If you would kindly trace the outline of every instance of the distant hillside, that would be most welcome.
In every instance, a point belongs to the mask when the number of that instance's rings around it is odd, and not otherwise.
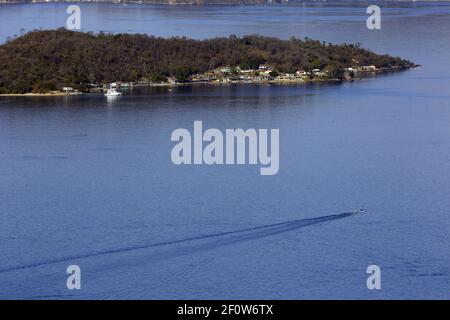
[[[219,4],[224,5],[228,4],[232,5],[247,4],[277,3],[293,3],[291,2],[309,3],[314,6],[320,6],[330,4],[344,3],[367,5],[372,4],[367,0],[335,0],[329,3],[324,0],[0,0],[0,3],[28,3],[35,2],[39,3],[46,2],[99,2],[122,3],[138,3],[161,4],[184,5],[212,5]],[[416,0],[380,0],[380,2],[384,1],[390,5],[400,5],[410,2],[416,2]],[[440,1],[445,2],[450,0],[420,0],[424,2],[436,2]],[[379,1],[375,1],[376,5]]]
[[[319,1],[317,0],[0,0],[0,3],[25,3],[38,2],[36,3],[45,2],[99,2],[122,3],[138,3],[161,4],[184,4],[197,5],[220,4],[250,4],[273,3],[300,2],[309,2],[317,4],[328,3],[324,0]],[[369,3],[369,0],[335,0],[329,3]],[[374,3],[378,2],[401,3],[414,2],[417,0],[381,0]],[[436,2],[440,1],[445,2],[450,0],[420,0],[426,2]]]
[[[268,65],[278,72],[295,72],[299,70],[309,71],[315,69],[328,70],[331,77],[337,78],[345,67],[370,65],[391,69],[401,69],[413,67],[411,62],[387,55],[379,55],[352,44],[335,45],[308,39],[302,40],[294,38],[283,40],[269,37],[255,36],[216,38],[205,40],[195,40],[177,37],[168,39],[139,34],[91,34],[60,29],[48,31],[33,31],[0,46],[0,93],[46,92],[59,89],[64,86],[71,86],[80,90],[85,90],[89,84],[119,81],[134,82],[145,78],[156,82],[171,76],[180,81],[185,81],[191,75],[223,66],[239,66],[243,69],[257,68],[262,64]]]

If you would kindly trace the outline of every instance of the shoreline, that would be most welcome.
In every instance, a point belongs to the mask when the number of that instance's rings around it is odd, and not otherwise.
[[[271,85],[284,86],[299,85],[315,83],[332,83],[351,82],[364,79],[362,78],[347,79],[349,80],[331,79],[312,80],[302,81],[287,81],[289,80],[281,81],[259,82],[191,82],[172,84],[137,84],[121,90],[126,92],[131,91],[133,87],[142,88],[146,87],[149,88],[167,88],[171,89],[176,87],[199,86],[201,85],[206,86],[219,86],[242,85]],[[0,97],[64,97],[69,96],[92,95],[104,94],[107,90],[103,90],[95,92],[89,92],[67,93],[63,92],[43,93],[29,93],[19,94],[15,93],[7,94],[0,94]]]
[[[241,85],[280,85],[284,86],[295,85],[299,85],[313,83],[327,83],[349,82],[363,79],[361,78],[354,78],[352,79],[345,80],[335,79],[325,79],[305,80],[301,81],[297,80],[280,80],[253,82],[204,82],[190,82],[171,84],[170,83],[136,84],[131,87],[118,88],[119,90],[126,91],[130,91],[134,87],[142,88],[146,87],[151,88],[172,88],[186,86],[195,86],[199,85],[210,86],[218,86]],[[25,93],[21,94],[15,93],[0,94],[0,97],[53,97],[74,96],[85,95],[104,94],[107,90],[102,88],[101,90],[92,92],[83,92],[71,93],[61,92],[39,93]]]
[[[368,77],[356,77],[344,79],[328,79],[324,78],[306,79],[293,79],[289,80],[285,79],[264,81],[230,81],[226,82],[220,81],[195,81],[175,83],[137,83],[127,87],[118,86],[116,89],[128,91],[135,87],[144,88],[142,87],[155,88],[172,88],[184,86],[195,86],[200,85],[211,86],[242,85],[283,85],[281,86],[298,85],[316,83],[335,83],[354,82]],[[96,91],[86,92],[67,92],[55,91],[44,93],[12,93],[0,94],[0,97],[52,97],[73,96],[84,95],[103,94],[108,90],[105,88],[101,88]],[[366,73],[374,75],[394,73],[400,71],[404,71],[422,66],[416,65],[410,68],[400,70],[396,69],[388,70],[379,70],[375,72],[368,72]]]
[[[71,93],[61,92],[57,91],[59,92],[38,93],[25,93],[21,94],[13,93],[0,94],[0,98],[2,96],[7,96],[11,97],[18,96],[22,97],[26,96],[33,97],[39,97],[48,96],[46,97],[55,96],[69,96],[86,94],[82,92],[76,93]]]
[[[271,4],[265,0],[30,0],[26,1],[20,0],[0,0],[0,4],[31,4],[54,3],[82,3],[80,4],[89,3],[125,4],[155,5],[186,6],[197,6],[220,5],[256,5]],[[274,2],[276,4],[280,4],[289,3],[285,0],[279,0]]]

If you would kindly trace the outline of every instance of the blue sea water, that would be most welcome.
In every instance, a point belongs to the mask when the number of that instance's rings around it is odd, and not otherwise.
[[[450,3],[382,4],[382,30],[367,30],[365,5],[326,4],[322,5],[178,6],[103,4],[82,4],[82,31],[141,32],[162,36],[186,36],[196,38],[259,33],[287,39],[291,36],[307,37],[335,43],[356,42],[377,52],[401,56],[423,66],[410,71],[340,84],[203,86],[148,89],[136,88],[115,100],[99,95],[60,97],[0,97],[0,298],[133,299],[327,299],[450,299],[450,194]],[[280,172],[273,176],[260,176],[258,166],[174,166],[170,160],[171,132],[178,127],[192,129],[194,120],[202,120],[205,128],[280,128]],[[36,28],[64,27],[67,3],[0,5],[0,41]],[[82,269],[82,290],[66,289],[66,268],[73,263]],[[368,290],[366,268],[373,264],[381,267],[382,290]],[[368,209],[363,215],[340,215],[361,208]]]

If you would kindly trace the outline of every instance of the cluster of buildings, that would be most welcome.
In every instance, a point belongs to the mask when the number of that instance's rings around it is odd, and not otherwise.
[[[252,69],[246,70],[239,67],[222,67],[200,74],[196,74],[191,77],[190,81],[194,83],[202,82],[215,83],[231,83],[235,82],[244,83],[266,82],[277,81],[291,81],[302,82],[310,75],[304,71],[298,71],[294,73],[279,73],[273,70],[270,66],[264,65],[260,65],[258,69]]]
[[[330,79],[330,76],[326,70],[318,69],[314,69],[309,72],[303,70],[299,70],[294,73],[280,73],[276,71],[271,67],[267,65],[261,65],[256,69],[250,69],[248,70],[242,69],[238,66],[234,67],[221,67],[202,73],[195,74],[189,77],[188,82],[191,83],[299,83],[309,81],[312,79],[322,80]],[[153,83],[145,80],[136,83],[118,82],[107,84],[89,84],[90,92],[101,92],[107,89],[122,88],[130,88],[134,86],[144,85],[159,86],[173,86],[179,84],[175,77],[168,77],[166,82]],[[351,79],[357,76],[358,73],[373,72],[377,72],[381,70],[375,66],[371,65],[367,66],[350,67],[344,69],[344,79]],[[76,94],[80,92],[70,87],[64,87],[60,90],[68,94]]]
[[[222,67],[203,73],[194,75],[190,78],[190,82],[197,83],[248,83],[271,82],[303,82],[312,79],[325,79],[329,78],[327,70],[315,69],[309,72],[303,70],[299,70],[294,73],[279,73],[274,70],[268,65],[260,65],[258,69],[243,70],[239,67]],[[359,67],[347,68],[344,71],[344,79],[352,79],[358,72],[375,72],[379,70],[374,66],[363,66]]]

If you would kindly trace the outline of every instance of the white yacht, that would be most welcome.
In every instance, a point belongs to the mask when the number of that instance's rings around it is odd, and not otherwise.
[[[114,89],[108,89],[108,90],[105,94],[105,96],[118,96],[122,95],[122,93],[117,91]]]

